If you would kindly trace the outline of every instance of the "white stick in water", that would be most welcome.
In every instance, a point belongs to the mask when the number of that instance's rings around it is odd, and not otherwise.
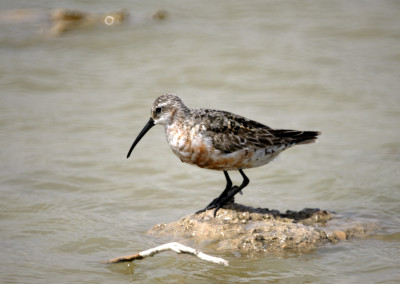
[[[183,253],[184,254],[190,254],[195,256],[203,260],[214,263],[226,266],[229,266],[229,262],[221,258],[215,257],[208,255],[189,247],[183,245],[176,242],[173,242],[162,245],[140,252],[136,254],[125,256],[110,259],[105,263],[113,263],[133,261],[138,259],[142,259],[156,254],[161,252],[170,250],[175,252],[179,254]]]

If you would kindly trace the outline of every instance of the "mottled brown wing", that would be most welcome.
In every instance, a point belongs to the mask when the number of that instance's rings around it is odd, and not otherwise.
[[[225,153],[231,153],[244,148],[257,149],[264,149],[273,146],[303,144],[315,142],[317,137],[321,133],[313,131],[303,131],[279,129],[273,129],[260,123],[229,112],[203,109],[198,110],[199,118],[206,126],[206,130],[203,131],[206,136],[211,137],[214,147],[219,150]]]
[[[265,148],[274,145],[276,139],[269,131],[269,127],[255,121],[227,112],[214,110],[202,109],[197,113],[200,113],[202,122],[205,126],[206,130],[203,131],[203,134],[211,138],[215,148],[225,153],[231,153],[244,148]]]

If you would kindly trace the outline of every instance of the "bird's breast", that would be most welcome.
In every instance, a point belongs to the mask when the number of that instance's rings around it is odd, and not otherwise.
[[[186,129],[185,127],[179,127],[173,125],[165,128],[167,140],[174,154],[183,162],[204,168],[216,170],[233,170],[257,167],[266,164],[275,157],[274,153],[269,152],[264,149],[252,149],[246,148],[230,153],[224,153],[213,146],[211,138],[203,135],[199,129],[195,127]]]
[[[165,128],[167,140],[174,154],[180,158],[182,162],[196,165],[201,166],[205,165],[212,152],[212,148],[211,141],[207,141],[207,139],[201,135],[197,128],[197,127],[190,128],[186,128],[183,126],[173,125]]]

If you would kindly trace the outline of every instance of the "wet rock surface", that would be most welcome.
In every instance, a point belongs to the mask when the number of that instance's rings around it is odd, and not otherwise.
[[[217,216],[213,218],[213,210],[186,216],[178,221],[167,224],[159,224],[150,229],[149,234],[166,237],[175,241],[182,241],[195,242],[197,246],[213,243],[217,250],[227,250],[250,254],[268,252],[282,253],[286,252],[295,253],[302,253],[330,243],[334,243],[352,238],[361,238],[370,235],[379,228],[377,224],[367,223],[357,223],[353,221],[339,216],[333,212],[318,209],[306,208],[300,211],[287,211],[283,214],[277,210],[270,210],[266,208],[254,208],[234,203],[218,211]]]

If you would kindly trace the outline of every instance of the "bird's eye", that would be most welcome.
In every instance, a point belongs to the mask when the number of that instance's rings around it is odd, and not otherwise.
[[[162,109],[160,108],[162,107],[157,107],[155,110],[156,113],[160,113]]]

